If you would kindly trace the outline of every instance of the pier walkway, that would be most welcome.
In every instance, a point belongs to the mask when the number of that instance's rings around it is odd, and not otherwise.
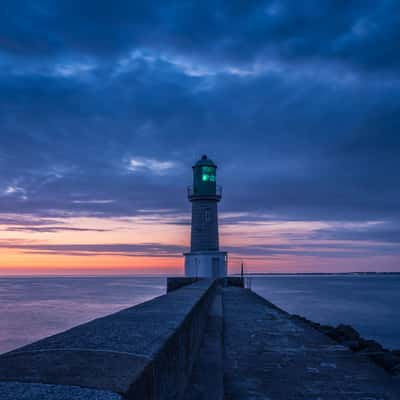
[[[245,399],[262,400],[400,400],[400,381],[390,375],[382,368],[376,365],[366,356],[358,355],[336,343],[304,322],[292,319],[289,315],[276,308],[264,299],[248,290],[228,286],[223,292],[223,302],[224,384],[225,400],[240,400]]]

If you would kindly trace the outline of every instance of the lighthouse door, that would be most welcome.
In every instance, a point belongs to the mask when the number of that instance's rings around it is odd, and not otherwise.
[[[212,260],[212,277],[215,278],[219,277],[219,258],[215,257],[213,257]]]

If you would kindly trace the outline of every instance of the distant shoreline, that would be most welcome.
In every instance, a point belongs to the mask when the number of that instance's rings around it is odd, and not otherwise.
[[[400,272],[313,272],[283,273],[279,273],[267,272],[269,273],[248,272],[243,275],[248,277],[257,276],[265,276],[278,275],[282,276],[291,275],[296,276],[301,275],[301,276],[305,275],[309,276],[311,275],[318,276],[333,275],[335,276],[340,275],[344,275],[348,276],[349,275],[353,276],[366,275],[400,275]],[[240,273],[231,274],[235,276],[240,276]]]
[[[109,278],[160,278],[184,276],[183,274],[161,274],[155,273],[153,274],[150,273],[146,274],[118,274],[114,275],[110,274],[80,274],[35,274],[1,275],[0,273],[0,279],[15,279],[22,278],[20,279],[35,278]],[[244,276],[249,277],[278,276],[365,276],[388,275],[400,275],[400,272],[355,272],[278,272],[248,272],[244,273]],[[240,273],[235,273],[233,274],[229,274],[229,276],[240,276]]]

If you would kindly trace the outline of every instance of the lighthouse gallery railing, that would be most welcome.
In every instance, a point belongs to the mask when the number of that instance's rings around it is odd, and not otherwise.
[[[189,197],[192,196],[196,196],[194,195],[199,194],[194,191],[194,189],[192,185],[187,187],[187,193]],[[216,189],[215,194],[217,196],[222,196],[222,186],[218,185],[216,185]]]

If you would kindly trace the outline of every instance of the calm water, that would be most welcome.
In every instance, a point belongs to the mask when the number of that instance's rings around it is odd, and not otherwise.
[[[310,276],[303,275],[295,276],[275,276],[253,277],[252,282],[252,289],[275,304],[289,312],[299,314],[319,323],[335,325],[342,323],[349,324],[355,327],[363,337],[376,340],[388,348],[400,349],[400,275],[367,275],[351,276],[330,275],[322,276],[318,275]]]
[[[142,302],[165,293],[165,277],[112,277],[66,278],[0,278],[0,353],[4,352],[95,318]],[[335,325],[341,323],[352,324],[365,337],[377,340],[387,347],[400,349],[400,275],[354,276],[292,276],[266,276],[253,278],[252,289],[290,313],[296,313],[318,322]]]
[[[0,278],[0,353],[4,352],[87,321],[119,310],[145,301],[165,293],[165,277],[125,277],[121,278],[99,277],[71,278],[63,277],[55,278]]]

